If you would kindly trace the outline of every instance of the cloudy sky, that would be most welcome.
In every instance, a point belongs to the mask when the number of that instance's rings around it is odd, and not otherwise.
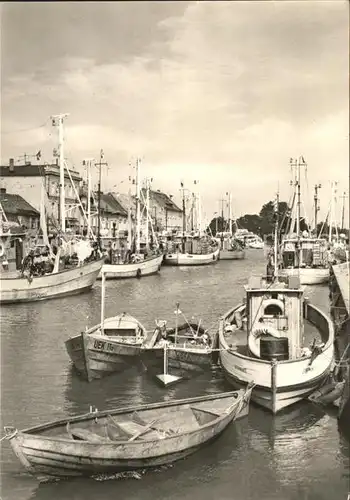
[[[307,163],[308,190],[311,198],[314,184],[321,181],[321,207],[324,214],[329,201],[331,180],[338,180],[340,194],[349,187],[349,55],[348,50],[349,6],[347,1],[299,1],[197,2],[54,2],[2,3],[1,8],[1,159],[6,165],[9,158],[42,151],[44,160],[50,161],[57,137],[48,117],[53,114],[70,113],[65,123],[66,151],[69,160],[80,170],[83,158],[97,157],[102,147],[110,167],[104,174],[103,189],[126,191],[131,162],[139,155],[142,159],[142,174],[154,178],[153,187],[173,194],[179,200],[180,180],[191,190],[194,180],[198,180],[205,211],[208,217],[218,210],[218,200],[228,191],[232,192],[236,215],[259,212],[262,204],[273,198],[279,184],[282,199],[288,200],[290,175],[289,158],[303,155]]]

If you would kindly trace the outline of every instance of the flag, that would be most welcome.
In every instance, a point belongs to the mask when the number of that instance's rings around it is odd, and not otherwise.
[[[194,182],[195,186],[197,183],[196,179]]]
[[[301,156],[301,162],[304,164],[306,164],[305,160],[303,156]]]
[[[36,155],[36,158],[38,162],[41,158],[41,150],[39,150]]]
[[[183,189],[184,185],[183,182],[181,182],[181,186]]]
[[[100,151],[100,158],[103,159],[104,157],[104,153],[102,149]]]

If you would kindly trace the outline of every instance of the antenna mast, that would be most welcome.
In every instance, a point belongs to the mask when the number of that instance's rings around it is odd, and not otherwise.
[[[100,158],[99,162],[94,165],[98,166],[99,170],[98,185],[98,220],[97,237],[97,241],[99,249],[101,249],[101,232],[100,234],[101,228],[101,168],[102,166],[106,166],[109,164],[106,162],[101,162],[104,157],[104,153],[102,149],[100,151]]]
[[[317,221],[318,211],[320,210],[318,194],[318,190],[322,187],[321,184],[316,184],[314,187],[315,191],[314,198],[314,223],[315,235],[317,238]]]
[[[66,228],[65,219],[65,195],[64,172],[64,165],[65,167],[64,158],[64,137],[63,122],[65,118],[70,115],[66,112],[65,114],[51,115],[52,125],[58,127],[58,140],[59,144],[58,151],[59,158],[60,176],[60,202],[59,206],[60,220],[60,224],[62,232],[65,232]]]

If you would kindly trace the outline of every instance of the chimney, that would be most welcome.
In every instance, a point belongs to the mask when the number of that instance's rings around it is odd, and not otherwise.
[[[9,171],[12,172],[14,171],[14,160],[15,159],[11,158],[9,160]]]

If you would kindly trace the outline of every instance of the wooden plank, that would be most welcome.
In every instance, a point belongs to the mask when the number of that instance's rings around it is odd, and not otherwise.
[[[67,424],[67,431],[69,435],[72,439],[76,439],[77,438],[80,440],[98,443],[100,442],[104,442],[109,441],[109,440],[101,436],[86,429],[80,428],[74,428],[72,429],[69,425],[69,421]]]

